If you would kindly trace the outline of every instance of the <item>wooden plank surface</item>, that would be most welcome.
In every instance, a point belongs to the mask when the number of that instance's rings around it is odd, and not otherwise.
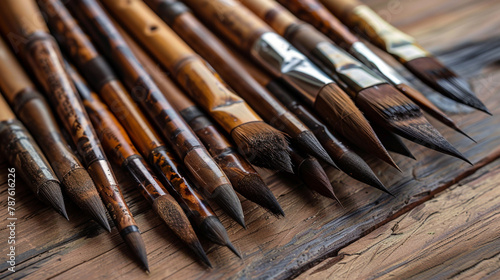
[[[230,238],[243,255],[241,261],[225,248],[204,243],[215,268],[211,270],[198,264],[194,257],[155,216],[146,202],[136,191],[129,177],[115,168],[126,199],[143,234],[149,256],[152,273],[148,279],[171,277],[184,279],[195,278],[213,279],[218,278],[283,278],[297,275],[387,222],[404,214],[433,197],[437,193],[451,186],[500,156],[500,99],[497,95],[500,89],[500,70],[495,68],[477,75],[488,61],[475,65],[474,71],[468,71],[478,96],[486,103],[495,116],[490,117],[478,112],[452,116],[465,131],[477,140],[476,144],[435,122],[436,127],[476,165],[470,166],[458,160],[413,144],[408,145],[419,161],[414,161],[395,155],[395,159],[404,172],[400,173],[381,162],[367,157],[369,163],[394,194],[395,198],[363,185],[332,169],[327,169],[345,209],[334,202],[313,194],[298,183],[295,177],[261,171],[286,213],[286,218],[278,219],[246,200],[242,204],[249,229],[243,229],[217,209],[217,213],[228,230]],[[68,203],[69,222],[41,203],[18,181],[16,200],[17,272],[13,274],[6,271],[8,265],[3,261],[7,253],[6,209],[0,213],[0,243],[0,277],[37,279],[52,278],[61,279],[116,278],[142,278],[146,274],[127,256],[128,250],[115,228],[109,235]],[[400,2],[403,6],[401,11],[392,13],[391,21],[422,40],[424,45],[456,62],[467,50],[499,35],[500,18],[492,10],[500,11],[500,2],[489,0],[440,0],[404,1],[372,0],[368,2],[381,11],[390,7],[389,2]],[[6,164],[0,166],[0,201],[2,209],[6,208]],[[474,43],[457,50],[457,46],[469,41]],[[457,64],[458,70],[466,68],[466,64]],[[435,2],[439,8],[430,9]]]
[[[481,278],[500,279],[500,190],[497,185],[500,180],[500,159],[480,170],[465,183],[456,184],[435,197],[379,228],[352,244],[340,250],[337,256],[326,260],[296,278],[302,280],[329,279],[385,279],[389,278],[410,279],[446,279],[457,278],[462,279]]]

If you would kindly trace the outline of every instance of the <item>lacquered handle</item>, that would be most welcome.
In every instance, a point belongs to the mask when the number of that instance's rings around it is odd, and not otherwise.
[[[17,37],[18,41],[20,36],[24,37],[24,39],[37,32],[42,32],[49,33],[48,29],[39,10],[37,5],[34,0],[5,0],[1,2],[2,8],[0,11],[0,20],[3,31],[10,40]]]

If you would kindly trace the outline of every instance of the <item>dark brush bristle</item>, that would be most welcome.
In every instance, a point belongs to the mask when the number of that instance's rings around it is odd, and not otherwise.
[[[373,121],[399,135],[412,141],[427,147],[456,157],[470,163],[467,159],[450,144],[424,117],[419,107],[410,100],[388,85],[377,86],[361,91],[358,95],[358,104]]]
[[[254,165],[274,170],[280,170],[290,172],[292,169],[291,161],[287,152],[288,143],[284,134],[263,122],[252,122],[243,124],[233,129],[231,135],[238,147],[240,151]]]
[[[442,64],[434,57],[421,57],[405,63],[406,68],[432,88],[445,96],[458,102],[477,109],[491,115],[491,114],[484,104],[476,97],[470,88],[469,84],[465,80],[454,73]]]
[[[99,224],[109,232],[111,231],[106,214],[107,212],[103,204],[98,192],[95,187],[93,180],[85,169],[79,168],[68,173],[62,180],[62,184],[65,188],[66,192],[71,199],[78,207],[86,212]]]
[[[216,202],[225,212],[242,226],[246,228],[242,207],[240,201],[235,192],[232,186],[228,184],[224,184],[216,188],[210,197],[210,199]]]
[[[372,126],[377,135],[383,144],[387,149],[388,150],[393,152],[407,157],[416,160],[416,159],[408,148],[402,141],[398,136],[391,132],[384,129],[377,125],[372,125]]]
[[[443,112],[438,108],[429,100],[421,93],[415,89],[405,84],[399,84],[395,86],[397,88],[417,104],[426,112],[442,123],[460,133],[474,142],[477,143],[476,141],[459,128],[457,124]]]
[[[387,193],[392,195],[389,191],[383,184],[376,176],[372,170],[364,160],[358,155],[352,151],[348,151],[342,155],[342,156],[337,162],[342,171],[353,178],[359,181],[383,191]]]
[[[325,150],[320,143],[314,134],[310,131],[303,131],[303,132],[293,139],[293,140],[298,147],[303,147],[304,151],[315,157],[324,161],[334,167],[338,169],[338,168]]]
[[[145,246],[144,242],[139,231],[137,231],[135,226],[130,226],[135,228],[135,229],[125,234],[122,234],[122,238],[126,241],[125,242],[140,262],[144,268],[149,274],[149,268]],[[129,227],[127,227],[122,230],[122,232],[126,232]]]
[[[227,247],[240,258],[242,258],[240,254],[234,247],[230,241],[227,232],[222,224],[217,217],[211,216],[204,219],[200,226],[200,231],[204,234],[207,239],[216,244]]]
[[[324,87],[316,99],[314,106],[316,111],[328,124],[333,129],[359,148],[369,153],[374,155],[398,169],[399,169],[378,138],[370,125],[361,112],[354,104],[352,100],[335,84],[330,84]]]
[[[277,216],[285,216],[285,215],[280,205],[275,197],[271,191],[262,179],[258,174],[248,174],[238,181],[238,185],[237,192],[246,198],[255,203],[267,209],[272,213]]]
[[[335,200],[342,205],[340,201],[336,196],[334,192],[330,181],[326,173],[319,163],[314,157],[308,156],[301,163],[297,168],[298,172],[298,176],[304,181],[307,186],[321,195]]]
[[[155,200],[153,204],[153,208],[158,215],[177,236],[192,249],[197,256],[208,266],[212,267],[201,245],[199,240],[186,215],[179,204],[175,200],[171,195],[162,195]]]
[[[52,181],[48,181],[42,185],[39,189],[38,196],[45,202],[52,207],[65,218],[69,220],[66,210],[64,201],[60,186],[58,182]]]

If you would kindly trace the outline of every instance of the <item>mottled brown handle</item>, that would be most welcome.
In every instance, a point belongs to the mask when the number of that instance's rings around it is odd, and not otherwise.
[[[254,42],[264,33],[269,32],[272,30],[251,12],[239,3],[233,0],[183,0],[206,23],[214,27],[220,32],[229,40],[243,51],[248,52],[250,51]]]
[[[2,11],[0,11],[0,20],[3,31],[9,41],[13,41],[22,45],[24,40],[28,37],[37,32],[48,33],[48,29],[38,8],[34,0],[4,0],[2,3]],[[18,44],[14,44],[15,51],[22,50],[17,48]]]
[[[359,41],[357,37],[349,31],[347,27],[328,11],[326,7],[321,4],[318,0],[277,0],[299,18],[309,23],[315,27],[344,49],[348,49],[355,43]]]
[[[349,18],[349,14],[353,11],[352,10],[359,6],[363,5],[363,3],[358,0],[318,0],[320,1],[333,13],[339,17],[343,20],[347,20]]]

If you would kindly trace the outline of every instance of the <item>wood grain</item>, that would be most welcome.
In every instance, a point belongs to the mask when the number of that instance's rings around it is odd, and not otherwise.
[[[342,209],[334,202],[313,194],[298,183],[297,178],[259,170],[288,216],[278,219],[246,200],[241,201],[249,229],[245,231],[219,209],[215,208],[237,249],[243,253],[243,260],[239,260],[226,248],[215,246],[205,248],[215,268],[208,270],[198,264],[169,232],[136,190],[132,180],[118,168],[114,168],[126,200],[141,230],[148,251],[152,272],[148,279],[175,277],[183,279],[196,278],[283,278],[300,274],[308,268],[331,256],[375,229],[395,219],[402,219],[406,213],[432,199],[435,194],[453,185],[499,157],[500,132],[498,128],[500,121],[500,70],[494,67],[480,76],[476,75],[486,64],[495,62],[484,58],[482,65],[474,62],[475,71],[468,71],[478,96],[493,109],[493,117],[488,117],[478,112],[453,115],[453,119],[469,134],[477,140],[476,144],[438,123],[432,122],[448,140],[476,164],[472,167],[457,160],[411,143],[407,145],[417,157],[417,162],[394,154],[395,159],[405,173],[399,173],[385,164],[372,158],[365,158],[396,197],[392,199],[379,191],[363,185],[328,167],[329,178],[342,186],[335,189],[346,209]],[[131,279],[144,278],[145,274],[126,254],[127,249],[115,228],[109,235],[96,224],[77,212],[76,206],[68,205],[70,223],[37,200],[22,183],[18,181],[16,196],[16,216],[18,220],[17,272],[13,275],[6,272],[5,257],[7,248],[3,245],[8,233],[5,225],[6,211],[0,211],[0,278],[57,279],[119,278],[126,276]],[[500,4],[493,0],[440,0],[427,0],[415,1],[403,0],[404,9],[393,15],[391,22],[419,39],[424,46],[457,61],[470,48],[456,43],[476,40],[480,35],[484,40],[498,38],[500,19],[492,9]],[[5,209],[7,164],[0,164],[0,205]],[[380,12],[388,8],[388,0],[370,0],[364,3],[373,4]],[[476,271],[495,263],[493,258],[478,264]],[[467,63],[455,65],[457,72],[466,69]],[[462,274],[465,278],[475,271],[470,270]],[[458,20],[456,26],[448,19]],[[478,257],[484,252],[476,251]],[[436,10],[429,8],[436,5]],[[432,30],[433,25],[438,31]]]
[[[466,183],[456,184],[438,195],[433,199],[422,204],[350,245],[340,250],[336,257],[327,259],[312,269],[300,275],[297,279],[384,279],[388,278],[411,279],[427,279],[431,278],[448,279],[456,278],[465,279],[472,276],[476,279],[486,277],[493,278],[500,276],[500,191],[497,184],[500,179],[499,159],[481,169]]]

